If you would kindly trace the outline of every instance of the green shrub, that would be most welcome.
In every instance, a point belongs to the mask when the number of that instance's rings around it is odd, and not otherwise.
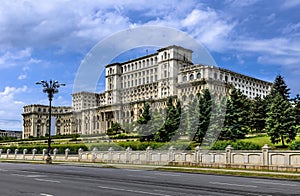
[[[289,149],[292,150],[300,150],[300,141],[296,141],[292,142],[289,146]]]
[[[251,142],[239,141],[235,142],[231,141],[219,141],[215,142],[211,149],[212,150],[225,150],[228,145],[230,145],[232,146],[234,150],[261,150],[262,146],[259,145]]]

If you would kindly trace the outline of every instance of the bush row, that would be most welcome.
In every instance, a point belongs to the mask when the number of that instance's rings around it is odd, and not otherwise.
[[[263,147],[259,145],[251,142],[239,141],[234,142],[232,141],[218,141],[216,142],[215,142],[211,149],[212,150],[225,150],[228,145],[230,145],[232,146],[234,150],[261,150],[262,148]]]

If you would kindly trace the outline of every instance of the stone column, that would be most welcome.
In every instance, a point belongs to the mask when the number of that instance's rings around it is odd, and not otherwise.
[[[35,158],[35,155],[37,151],[38,150],[34,149],[32,151],[32,160],[36,159]]]
[[[83,152],[83,150],[84,149],[80,148],[78,150],[78,161],[81,161]]]
[[[175,149],[172,145],[169,149],[169,162],[174,161],[175,161],[175,155],[174,151]]]
[[[151,161],[151,153],[152,149],[149,145],[146,149],[146,161],[149,162]]]
[[[23,158],[25,161],[25,156],[28,151],[27,149],[23,149]]]
[[[8,158],[11,151],[10,149],[7,149],[7,157],[5,158]]]
[[[131,152],[132,150],[129,146],[126,150],[126,163],[129,163],[131,160]]]
[[[113,148],[111,147],[108,149],[109,153],[108,159],[110,159],[107,161],[113,162]]]
[[[14,157],[16,160],[17,156],[17,155],[19,151],[18,149],[15,149],[15,155]]]
[[[226,164],[231,164],[232,163],[231,156],[233,148],[231,145],[228,145],[226,148]]]
[[[43,161],[47,153],[47,149],[43,149],[42,154],[43,152]]]
[[[97,157],[97,152],[98,150],[95,146],[92,151],[92,162],[96,162],[95,161]]]
[[[69,159],[68,158],[68,157],[70,150],[68,147],[66,150],[65,148],[65,160]]]
[[[269,144],[265,144],[262,148],[262,163],[264,166],[268,166],[270,164],[269,159],[269,150],[272,148],[267,145]]]
[[[195,162],[197,163],[202,162],[201,159],[200,155],[201,149],[201,147],[200,146],[196,146],[195,149]]]
[[[53,151],[53,160],[57,159],[56,158],[56,157],[58,150],[56,147]]]

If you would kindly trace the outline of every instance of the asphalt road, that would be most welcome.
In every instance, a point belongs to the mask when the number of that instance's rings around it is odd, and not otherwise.
[[[208,196],[213,195],[219,196],[236,195],[300,195],[300,182],[296,181],[277,180],[216,175],[195,174],[175,172],[168,172],[149,170],[119,169],[107,168],[98,168],[56,165],[20,164],[0,163],[0,195],[3,196],[63,196],[122,196],[134,196],[143,195],[147,196],[200,195]]]

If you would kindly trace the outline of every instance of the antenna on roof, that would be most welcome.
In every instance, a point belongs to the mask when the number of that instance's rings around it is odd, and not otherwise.
[[[146,49],[146,55],[148,55],[148,49]]]

